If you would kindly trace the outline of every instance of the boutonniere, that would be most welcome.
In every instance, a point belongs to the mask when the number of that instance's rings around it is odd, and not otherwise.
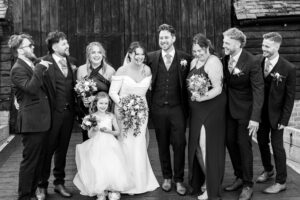
[[[180,64],[183,70],[186,68],[187,64],[187,60],[183,59],[181,59],[180,62]]]
[[[238,76],[240,76],[244,74],[243,71],[238,68],[234,68],[232,74]]]
[[[75,65],[71,64],[71,68],[74,73],[77,69],[77,67]]]
[[[286,77],[277,72],[275,72],[270,74],[273,78],[274,82],[275,80],[278,87],[279,82],[282,82],[282,79]]]

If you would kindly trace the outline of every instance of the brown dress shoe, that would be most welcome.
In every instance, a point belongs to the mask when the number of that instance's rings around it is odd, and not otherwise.
[[[242,179],[238,178],[232,183],[232,184],[224,188],[226,192],[227,191],[234,191],[240,188],[241,186],[242,188],[243,183]]]
[[[177,182],[176,185],[176,191],[179,195],[184,196],[186,194],[187,190],[185,186],[184,186],[182,182]]]
[[[253,194],[253,190],[252,188],[247,186],[248,187],[243,187],[243,189],[239,197],[239,200],[249,200],[251,199]]]
[[[273,170],[269,172],[267,171],[263,171],[260,176],[259,175],[256,181],[256,183],[263,183],[265,182],[274,175],[274,170]]]
[[[37,200],[45,200],[47,195],[47,189],[46,188],[42,188],[38,187],[35,194]]]
[[[278,193],[287,189],[286,184],[287,183],[282,184],[276,183],[272,185],[264,190],[263,192],[269,194],[274,194]]]
[[[162,182],[162,186],[161,186],[163,191],[167,192],[171,191],[171,186],[172,188],[171,183],[172,182],[171,179],[164,179],[163,184]]]
[[[63,197],[69,198],[72,197],[72,194],[66,189],[64,185],[58,184],[59,185],[55,185],[54,190],[57,194],[58,193]]]

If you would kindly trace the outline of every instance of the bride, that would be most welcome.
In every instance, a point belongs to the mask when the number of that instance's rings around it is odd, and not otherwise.
[[[122,145],[125,156],[129,164],[129,168],[134,181],[135,187],[122,193],[133,194],[139,194],[154,190],[159,187],[158,183],[151,167],[147,152],[146,136],[145,136],[147,127],[148,117],[140,127],[140,134],[134,137],[133,130],[130,130],[125,133],[122,128],[123,124],[119,111],[121,98],[132,94],[141,96],[146,104],[147,104],[145,95],[150,86],[152,76],[151,73],[150,68],[143,63],[145,59],[145,49],[141,46],[139,42],[133,42],[130,46],[127,54],[129,62],[118,69],[116,73],[112,78],[111,86],[109,91],[109,95],[116,104],[115,113],[118,119],[120,127],[122,131],[121,135],[119,139]]]

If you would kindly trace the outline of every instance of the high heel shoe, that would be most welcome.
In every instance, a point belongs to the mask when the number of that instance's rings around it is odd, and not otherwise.
[[[207,191],[204,191],[203,194],[200,195],[196,198],[199,200],[208,200],[208,198]]]

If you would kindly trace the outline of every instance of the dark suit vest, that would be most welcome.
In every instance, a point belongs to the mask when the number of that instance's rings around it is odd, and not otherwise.
[[[68,108],[72,109],[74,106],[73,86],[72,73],[69,69],[67,77],[64,76],[61,71],[57,66],[55,66],[55,70],[56,90],[56,103],[55,101],[56,107],[54,108],[60,112],[61,112],[65,109],[63,108]]]
[[[153,101],[153,103],[159,105],[163,105],[167,104],[171,106],[175,105],[180,104],[180,86],[178,78],[178,71],[176,67],[175,62],[173,61],[168,71],[167,70],[165,66],[164,62],[161,56],[160,55],[158,66],[159,64],[158,68],[156,82],[152,97]]]

